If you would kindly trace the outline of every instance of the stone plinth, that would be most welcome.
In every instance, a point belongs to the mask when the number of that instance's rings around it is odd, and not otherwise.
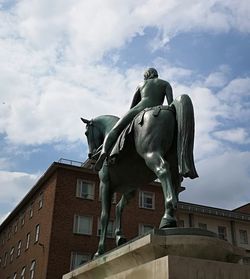
[[[113,279],[134,278],[141,279],[153,278],[186,279],[212,279],[216,278],[223,279],[243,279],[250,278],[250,267],[236,264],[244,255],[244,250],[233,246],[228,242],[218,239],[214,233],[198,229],[188,229],[184,228],[181,229],[154,230],[150,233],[140,238],[134,240],[116,249],[111,251],[63,276],[63,279],[100,279],[104,278]],[[237,277],[232,277],[234,273]],[[236,272],[231,270],[238,270]]]
[[[128,270],[105,278],[110,279],[250,279],[250,267],[237,264],[228,263],[206,260],[202,260],[188,257],[170,256],[166,256],[150,262]]]

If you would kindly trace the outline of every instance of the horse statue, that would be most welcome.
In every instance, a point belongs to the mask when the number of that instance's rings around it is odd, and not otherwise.
[[[122,193],[122,197],[116,206],[115,229],[116,245],[120,245],[126,242],[122,232],[121,220],[123,208],[135,194],[138,187],[153,182],[156,178],[160,181],[163,192],[165,204],[165,211],[159,226],[160,229],[174,227],[178,226],[175,215],[181,183],[186,176],[192,179],[198,177],[195,167],[193,157],[194,133],[194,114],[192,102],[188,95],[181,95],[173,101],[170,106],[159,106],[145,109],[135,117],[132,123],[126,128],[126,132],[121,135],[108,158],[99,172],[100,184],[102,199],[101,226],[101,234],[97,252],[96,251],[95,258],[105,252],[105,241],[113,193],[118,192]],[[86,125],[86,133],[89,149],[89,158],[95,158],[98,151],[101,147],[104,139],[107,134],[119,119],[118,117],[110,115],[103,115],[90,120],[81,118]]]

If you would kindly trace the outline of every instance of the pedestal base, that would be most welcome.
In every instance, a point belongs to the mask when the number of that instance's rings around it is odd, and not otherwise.
[[[244,266],[236,264],[244,255],[244,250],[233,246],[228,242],[218,239],[214,233],[198,229],[184,229],[177,229],[155,230],[148,234],[111,251],[63,276],[63,279],[124,279],[122,278],[150,279],[154,278],[161,279],[213,279],[217,278],[222,279],[243,279],[250,278],[250,266]]]
[[[117,274],[110,276],[104,278],[107,279],[173,279],[240,279],[245,279],[250,278],[250,267],[237,264],[228,263],[205,260],[201,260],[193,258],[186,257],[172,256],[166,256],[161,258]]]

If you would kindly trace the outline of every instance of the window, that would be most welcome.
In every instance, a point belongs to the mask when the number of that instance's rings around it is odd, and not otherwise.
[[[218,226],[218,235],[220,239],[226,240],[227,238],[226,227],[222,226]]]
[[[154,193],[150,192],[145,192],[141,191],[140,193],[139,191],[139,206],[140,208],[153,209],[155,208],[155,197]]]
[[[240,244],[248,244],[248,239],[247,230],[239,230],[240,236]]]
[[[35,268],[36,262],[34,259],[31,263],[30,272],[30,279],[34,279],[35,272]]]
[[[4,261],[4,268],[7,264],[8,254],[9,253],[5,252]]]
[[[21,279],[25,279],[25,273],[26,269],[25,265],[22,269],[21,276],[20,277]]]
[[[29,232],[26,236],[26,245],[25,249],[27,250],[29,248],[30,240],[30,234]]]
[[[40,225],[38,225],[40,224],[36,225],[35,234],[35,243],[38,242],[39,238],[40,230]]]
[[[199,223],[198,225],[200,229],[208,230],[207,229],[207,224],[203,223]]]
[[[139,235],[142,235],[147,233],[153,229],[154,229],[154,226],[153,225],[143,224],[139,224]]]
[[[83,234],[91,235],[92,233],[92,226],[93,218],[89,216],[83,216],[75,215],[74,220],[74,233]]]
[[[72,252],[71,255],[71,270],[72,270],[78,267],[91,259],[90,255],[83,254],[75,252]]]
[[[44,195],[42,191],[39,195],[38,202],[38,209],[41,209],[43,207],[43,203]]]
[[[10,227],[8,233],[8,241],[11,237],[12,227]]]
[[[15,272],[13,276],[13,279],[17,279],[17,273]]]
[[[93,200],[94,198],[94,188],[95,184],[92,182],[86,181],[81,179],[77,179],[77,183],[76,196],[82,198],[86,199],[90,199]]]
[[[21,253],[21,246],[22,244],[21,239],[18,243],[17,250],[17,257],[19,257]]]
[[[12,247],[10,253],[10,263],[14,262],[13,261],[14,253],[14,247]]]
[[[112,220],[110,220],[108,224],[107,230],[107,234],[106,237],[113,238],[115,234],[115,228],[114,221]],[[97,235],[100,236],[101,234],[100,218],[99,220],[98,218],[98,228]]]
[[[31,219],[33,216],[33,203],[32,203],[29,208],[29,218]]]
[[[25,213],[22,213],[20,219],[21,226],[24,226],[25,222]]]
[[[18,219],[15,223],[14,228],[14,233],[16,233],[18,229]]]

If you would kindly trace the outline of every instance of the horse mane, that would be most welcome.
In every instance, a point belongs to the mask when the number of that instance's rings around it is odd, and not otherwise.
[[[119,119],[119,117],[112,115],[100,115],[102,116],[98,116],[92,119],[91,121],[95,123],[104,134],[104,136],[109,132],[118,121]]]

